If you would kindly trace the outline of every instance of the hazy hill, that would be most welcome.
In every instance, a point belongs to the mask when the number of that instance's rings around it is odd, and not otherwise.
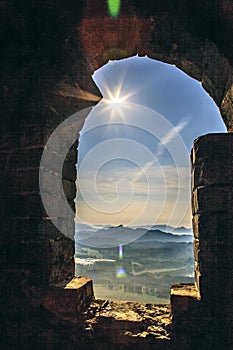
[[[113,246],[125,245],[129,243],[134,242],[138,244],[144,244],[150,242],[175,242],[179,243],[184,242],[191,242],[193,238],[192,235],[186,235],[188,234],[181,235],[164,232],[158,229],[148,230],[145,228],[134,228],[124,227],[123,225],[119,225],[114,227],[102,228],[96,231],[84,230],[76,230],[76,242],[80,244],[92,247],[102,248],[115,247]]]

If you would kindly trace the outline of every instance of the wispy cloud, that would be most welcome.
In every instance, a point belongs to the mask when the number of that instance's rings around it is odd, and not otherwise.
[[[162,156],[166,147],[172,140],[178,136],[178,135],[184,128],[188,123],[188,119],[180,121],[175,127],[168,131],[168,132],[160,141],[159,145],[158,143],[158,148],[156,153],[156,157],[159,158]]]
[[[188,119],[184,119],[181,121],[175,126],[168,131],[166,135],[162,138],[158,144],[157,149],[155,153],[155,159],[146,163],[145,164],[142,169],[141,169],[136,173],[134,178],[133,181],[134,183],[138,181],[143,175],[144,174],[148,174],[146,173],[150,172],[151,167],[153,169],[157,166],[158,169],[159,161],[163,155],[165,150],[169,143],[170,143],[179,136],[179,134],[185,127],[188,123],[189,121]],[[177,152],[179,151],[178,149]]]

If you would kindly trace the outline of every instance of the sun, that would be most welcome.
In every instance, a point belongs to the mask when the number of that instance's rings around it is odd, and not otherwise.
[[[126,103],[128,98],[132,95],[131,94],[127,94],[123,95],[121,89],[121,84],[116,90],[114,94],[110,89],[107,90],[108,94],[107,93],[107,98],[105,98],[105,102],[108,104],[115,105]]]
[[[108,103],[117,104],[123,103],[125,99],[124,97],[114,96],[112,96],[108,101]]]

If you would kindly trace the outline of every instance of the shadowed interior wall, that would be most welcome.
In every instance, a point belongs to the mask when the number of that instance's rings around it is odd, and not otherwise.
[[[232,280],[233,269],[232,246],[232,226],[233,222],[232,205],[233,185],[232,181],[233,175],[232,161],[233,157],[233,133],[226,134],[210,134],[202,136],[195,140],[191,156],[192,166],[192,203],[195,265],[195,286],[184,287],[172,292],[171,299],[173,314],[174,337],[181,348],[185,344],[185,348],[198,349],[221,349],[232,349],[232,329],[233,325],[232,304],[233,291]]]
[[[62,235],[52,224],[47,216],[40,199],[38,180],[40,159],[48,137],[61,122],[73,113],[94,104],[94,102],[81,99],[76,83],[82,89],[100,96],[99,92],[91,79],[91,74],[110,59],[119,59],[139,54],[174,64],[188,74],[200,81],[218,105],[225,123],[229,131],[233,129],[232,106],[232,66],[233,62],[232,37],[232,4],[226,0],[198,2],[184,1],[149,1],[145,3],[137,1],[122,2],[121,11],[118,18],[110,18],[105,0],[67,1],[63,0],[26,1],[22,4],[15,0],[0,2],[1,78],[0,104],[1,118],[0,159],[1,185],[0,189],[1,219],[1,270],[2,302],[5,306],[2,310],[3,326],[2,331],[4,335],[18,323],[24,313],[27,323],[36,308],[41,308],[51,285],[65,284],[74,274],[74,244],[72,240]],[[75,185],[75,166],[77,155],[74,147],[69,153],[63,168],[63,178],[69,203],[74,209]],[[65,96],[62,92],[67,83],[77,90],[77,98]],[[56,220],[65,220],[62,216]],[[80,129],[84,120],[80,124]]]

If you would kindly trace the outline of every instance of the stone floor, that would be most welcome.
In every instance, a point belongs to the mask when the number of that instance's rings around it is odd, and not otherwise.
[[[170,311],[170,306],[166,305],[157,305],[128,302],[123,302],[96,300],[91,305],[85,316],[86,320],[82,331],[83,335],[82,340],[86,339],[86,349],[123,349],[171,349],[171,327],[172,327]]]
[[[64,288],[64,286],[51,287],[44,295],[43,290],[39,288],[30,290],[27,294],[23,288],[12,288],[12,295],[6,292],[2,296],[2,307],[0,311],[1,326],[0,331],[0,349],[9,350],[73,350],[77,348],[81,350],[99,350],[154,349],[165,350],[174,348],[170,339],[172,330],[170,306],[166,305],[157,305],[128,302],[122,302],[103,300],[95,300],[88,306],[83,304],[83,310],[80,309],[80,300],[85,299],[89,303],[93,297],[93,292],[90,281],[76,278]],[[82,286],[85,281],[86,289]]]

